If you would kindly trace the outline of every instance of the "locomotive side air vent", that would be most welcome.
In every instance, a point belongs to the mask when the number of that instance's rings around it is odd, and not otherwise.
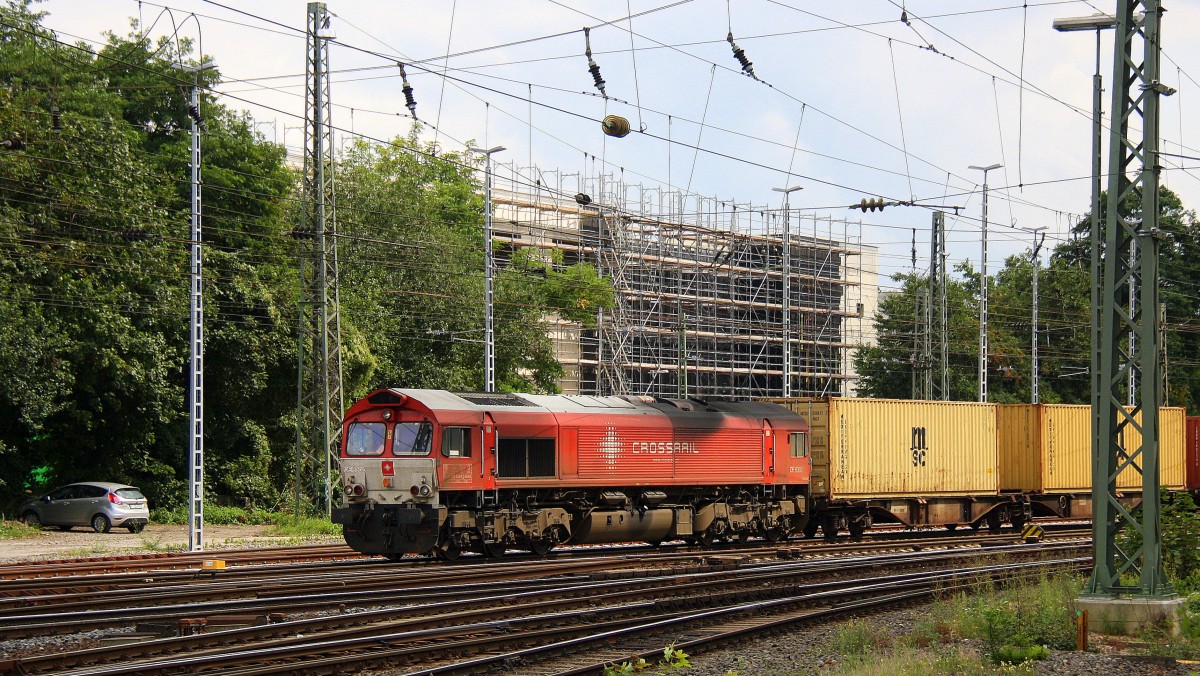
[[[399,404],[403,402],[403,397],[387,390],[383,391],[377,392],[368,397],[368,402],[375,405]]]
[[[505,393],[453,393],[457,396],[473,404],[483,407],[510,406],[521,406],[530,407],[537,406],[513,394]]]

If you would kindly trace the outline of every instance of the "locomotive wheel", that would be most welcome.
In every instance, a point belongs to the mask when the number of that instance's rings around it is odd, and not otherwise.
[[[481,553],[485,556],[491,558],[499,558],[503,556],[507,547],[503,542],[483,542],[481,548]]]
[[[763,536],[768,543],[777,543],[787,538],[787,530],[781,527],[767,527],[762,532]]]
[[[434,548],[433,552],[436,557],[442,560],[449,561],[453,561],[458,559],[462,551],[461,547],[455,540],[449,540],[439,544]]]

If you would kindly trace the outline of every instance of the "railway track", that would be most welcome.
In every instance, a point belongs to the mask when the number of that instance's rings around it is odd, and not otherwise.
[[[131,637],[137,642],[20,659],[0,667],[27,673],[173,673],[184,671],[244,669],[295,669],[298,660],[314,660],[300,669],[341,673],[351,666],[348,655],[372,655],[354,664],[401,663],[424,667],[448,656],[492,655],[501,659],[518,644],[532,650],[604,632],[646,630],[656,622],[696,622],[704,612],[745,613],[746,608],[787,598],[811,597],[814,593],[861,588],[885,569],[891,590],[936,579],[947,585],[950,578],[930,578],[930,568],[961,569],[966,561],[1020,557],[1025,570],[1036,570],[1044,558],[1081,562],[1088,544],[1074,543],[963,548],[828,559],[812,557],[796,560],[785,550],[757,558],[745,553],[703,556],[686,566],[666,555],[631,558],[628,568],[615,568],[613,559],[595,561],[593,571],[564,569],[564,562],[543,562],[550,570],[539,570],[526,564],[526,580],[473,581],[465,566],[443,567],[454,572],[455,584],[436,587],[421,585],[389,587],[370,602],[382,607],[350,612],[347,606],[363,600],[356,592],[321,595],[303,607],[323,606],[323,614],[281,621],[276,617],[261,625],[212,631],[215,625],[193,620],[210,616],[206,604],[189,604],[192,621],[181,623],[200,634],[159,638]],[[294,597],[275,597],[259,608],[265,613],[295,612]],[[144,617],[163,619],[152,606]],[[166,616],[185,620],[175,607]],[[0,626],[13,629],[7,617]],[[551,650],[571,652],[566,645]]]

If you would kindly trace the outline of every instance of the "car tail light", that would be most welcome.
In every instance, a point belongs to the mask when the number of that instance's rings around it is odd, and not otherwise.
[[[118,496],[114,493],[109,493],[107,497],[110,502],[114,504],[124,504],[124,501]]]

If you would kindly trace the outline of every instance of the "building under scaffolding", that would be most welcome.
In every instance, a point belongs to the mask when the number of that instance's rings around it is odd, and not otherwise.
[[[602,314],[595,329],[555,319],[552,332],[566,375],[559,384],[567,394],[749,397],[782,396],[789,377],[791,396],[853,395],[857,378],[852,366],[852,350],[873,341],[873,318],[877,298],[875,249],[861,244],[861,223],[825,216],[785,214],[780,210],[627,183],[611,176],[592,178],[506,167],[496,169],[493,192],[495,238],[510,242],[496,251],[500,264],[516,248],[532,246],[562,250],[566,264],[587,260],[613,283],[617,297],[616,309]],[[790,285],[790,317],[784,311],[784,285]],[[789,269],[785,269],[784,241],[790,242]]]

